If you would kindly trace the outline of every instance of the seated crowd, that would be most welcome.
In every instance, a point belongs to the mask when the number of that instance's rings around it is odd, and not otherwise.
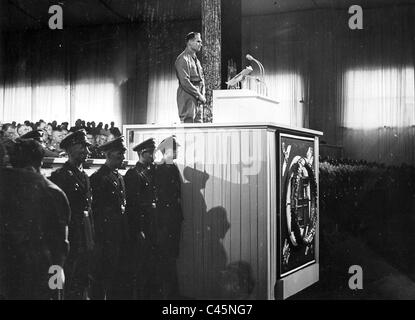
[[[349,235],[357,238],[371,248],[392,265],[409,274],[413,274],[415,263],[415,250],[411,245],[415,223],[415,166],[406,163],[392,165],[361,160],[321,157],[319,165],[319,184],[320,236],[321,252],[329,252],[335,243],[344,242]]]
[[[76,120],[75,125],[69,128],[69,122],[62,122],[59,126],[56,120],[48,123],[41,119],[35,123],[26,120],[23,124],[14,122],[1,124],[0,122],[0,143],[10,140],[14,141],[16,139],[23,136],[27,138],[34,138],[35,132],[33,131],[38,131],[40,134],[40,139],[46,150],[46,157],[61,157],[66,156],[65,151],[59,147],[60,142],[71,132],[81,129],[86,129],[88,141],[92,144],[90,149],[91,153],[91,158],[100,159],[106,158],[102,152],[98,151],[98,147],[122,135],[118,127],[114,127],[114,122],[111,122],[110,125],[99,122],[97,126],[94,121],[85,123],[85,121],[80,119]]]

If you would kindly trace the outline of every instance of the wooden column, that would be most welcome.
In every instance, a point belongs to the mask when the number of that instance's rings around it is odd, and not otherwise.
[[[212,90],[219,89],[221,88],[221,0],[201,0],[202,24],[202,39],[204,44],[202,50],[202,64],[204,71],[206,87],[206,96],[207,102],[204,107],[203,122],[212,122]]]
[[[234,74],[230,77],[241,71],[242,66],[241,37],[241,0],[201,0],[202,20],[202,38],[204,45],[202,49],[202,64],[204,69],[206,86],[206,95],[207,101],[204,112],[204,122],[212,122],[212,90],[219,89],[226,89],[226,82],[229,76],[228,66],[231,64],[234,68]]]

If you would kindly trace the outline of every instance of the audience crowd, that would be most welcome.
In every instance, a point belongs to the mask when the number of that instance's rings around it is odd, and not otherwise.
[[[359,238],[393,265],[409,273],[413,273],[415,265],[415,249],[411,246],[415,224],[415,166],[405,164],[397,165],[387,165],[371,162],[346,159],[339,159],[321,158],[320,163],[319,177],[320,187],[320,231],[322,243],[322,248],[326,245],[333,245],[342,239],[341,235],[349,234]]]
[[[49,151],[46,156],[59,157],[66,156],[65,151],[59,148],[60,142],[71,132],[81,129],[86,129],[88,141],[93,145],[90,149],[91,153],[91,158],[101,159],[105,158],[104,154],[98,150],[98,147],[122,135],[119,128],[114,126],[114,122],[111,122],[110,125],[99,122],[97,126],[94,121],[90,122],[86,122],[80,119],[76,120],[74,126],[70,127],[68,122],[62,122],[59,126],[56,120],[48,123],[41,119],[38,122],[34,123],[27,120],[22,123],[17,123],[14,121],[10,123],[0,123],[0,143],[10,140],[14,141],[16,139],[32,131],[39,130],[42,134],[42,138],[45,148]]]

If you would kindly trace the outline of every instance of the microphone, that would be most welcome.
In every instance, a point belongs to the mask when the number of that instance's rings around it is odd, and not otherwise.
[[[247,60],[256,62],[258,65],[260,69],[261,74],[264,75],[265,73],[264,67],[263,66],[261,62],[260,62],[251,55],[249,54],[247,54],[246,57]]]
[[[256,60],[249,54],[247,54],[246,57],[247,60],[251,61]]]
[[[261,81],[264,87],[265,93],[266,96],[267,94],[267,89],[264,78],[265,76],[265,71],[263,66],[261,62],[260,62],[251,55],[250,54],[246,54],[246,59],[250,61],[254,61],[259,67],[260,71]],[[264,90],[260,90],[262,91]],[[263,92],[259,92],[261,93]]]

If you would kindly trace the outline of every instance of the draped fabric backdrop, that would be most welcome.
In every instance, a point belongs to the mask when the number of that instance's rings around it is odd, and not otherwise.
[[[301,45],[295,40],[296,30],[290,28],[287,33],[285,26],[287,22],[291,20],[291,16],[281,19],[273,15],[264,16],[246,17],[243,20],[242,33],[242,66],[251,65],[254,70],[250,75],[259,76],[259,67],[253,62],[246,60],[245,55],[249,53],[263,64],[265,69],[265,80],[268,91],[268,96],[276,100],[280,103],[281,110],[285,110],[290,113],[290,122],[296,126],[301,127],[308,127],[308,113],[307,106],[302,102],[307,94],[306,78],[304,76],[304,58],[306,55]],[[253,88],[251,80],[251,88]]]
[[[4,34],[4,50],[5,58],[2,64],[4,77],[0,92],[0,120],[4,122],[13,121],[22,122],[26,120],[67,121],[73,122],[79,118],[89,121],[108,123],[113,120],[118,125],[136,123],[168,123],[178,122],[176,102],[177,81],[175,76],[174,65],[175,58],[184,48],[184,35],[191,31],[200,29],[198,20],[184,22],[170,22],[163,25],[154,23],[72,28],[67,28],[62,31],[40,30]]]
[[[120,42],[120,37],[119,30],[106,27],[85,30],[81,28],[70,32],[53,32],[49,30],[33,31],[5,34],[5,77],[4,82],[3,117],[5,121],[14,120],[20,122],[27,120],[37,121],[41,118],[47,121],[57,120],[58,122],[67,121],[74,122],[77,117],[90,121],[114,121],[121,124],[121,108],[116,76],[125,73],[122,63],[114,53]]]
[[[364,159],[398,165],[402,162],[415,164],[415,152],[413,147],[415,143],[414,68],[415,51],[415,6],[388,7],[376,9],[363,9],[364,30],[352,30],[347,26],[350,16],[346,10],[330,9],[288,13],[284,14],[248,17],[243,20],[243,54],[250,53],[263,63],[268,74],[267,79],[270,95],[281,101],[287,100],[299,114],[304,111],[304,125],[324,132],[323,140],[330,144],[343,146],[345,156],[357,159]],[[303,110],[298,107],[298,99],[304,98]]]
[[[407,5],[363,10],[363,30],[350,30],[347,24],[351,15],[344,9],[323,9],[272,15],[243,17],[242,28],[243,44],[242,57],[249,53],[264,63],[269,96],[277,100],[289,111],[292,122],[296,125],[324,131],[324,141],[332,145],[342,146],[346,157],[398,164],[404,162],[415,164],[414,66],[415,46],[415,5]],[[0,64],[4,78],[0,93],[0,121],[53,120],[74,122],[77,118],[108,122],[114,120],[117,124],[144,123],[177,123],[176,98],[177,81],[174,70],[174,59],[184,49],[183,37],[188,31],[201,29],[200,20],[67,28],[62,31],[43,30],[22,32],[10,32],[3,34],[4,57]],[[243,65],[252,64],[243,57]],[[254,75],[258,74],[258,68],[254,65]]]
[[[414,76],[415,54],[415,4],[411,7],[404,7],[397,9],[386,9],[371,11],[365,15],[365,29],[357,38],[349,34],[345,37],[341,60],[344,61],[342,71],[342,82],[339,83],[342,97],[342,116],[341,123],[343,131],[343,144],[350,157],[357,158],[363,158],[398,165],[402,162],[415,164],[415,91]]]
[[[3,120],[3,114],[4,88],[4,50],[3,31],[2,33],[0,28],[0,124]],[[0,3],[0,10],[2,9],[2,5]]]

